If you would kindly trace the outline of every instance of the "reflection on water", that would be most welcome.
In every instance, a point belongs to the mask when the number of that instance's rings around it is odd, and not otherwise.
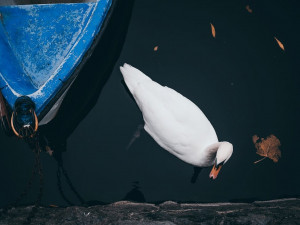
[[[128,150],[131,146],[136,140],[137,139],[139,138],[144,127],[144,126],[145,125],[142,124],[138,125],[138,126],[131,139],[126,148]]]
[[[137,202],[146,202],[146,201],[145,197],[140,188],[139,183],[140,182],[136,181],[134,182],[133,183],[132,188],[126,195],[123,199],[123,200]]]
[[[66,141],[76,128],[78,125],[87,115],[95,105],[105,84],[109,77],[120,54],[124,41],[130,17],[131,10],[133,4],[133,0],[131,0],[120,3],[122,1],[117,1],[115,8],[105,32],[101,38],[91,58],[87,62],[81,71],[80,74],[73,84],[66,97],[56,117],[47,125],[41,126],[40,131],[41,141],[55,151],[63,152],[67,150]]]
[[[67,150],[67,146],[66,141],[80,123],[96,104],[103,88],[110,75],[119,56],[124,42],[134,0],[130,0],[126,1],[114,1],[115,7],[105,31],[102,35],[96,48],[92,56],[85,65],[69,91],[57,115],[49,124],[45,125],[40,128],[40,143],[43,143],[44,149],[52,154],[58,163],[57,177],[58,181],[58,187],[61,197],[70,205],[74,205],[74,203],[70,201],[64,192],[62,187],[61,178],[64,177],[68,186],[71,191],[77,198],[81,204],[85,204],[85,201],[73,184],[63,164],[62,153]]]
[[[202,168],[198,167],[194,167],[194,171],[193,175],[191,179],[191,183],[194,183],[192,184],[196,183],[197,179],[199,175],[202,170]]]

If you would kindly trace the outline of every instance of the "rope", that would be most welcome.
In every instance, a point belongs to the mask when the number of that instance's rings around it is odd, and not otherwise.
[[[57,174],[57,183],[59,191],[61,195],[61,196],[66,203],[71,206],[75,205],[68,199],[64,193],[63,188],[62,190],[61,179],[61,169],[58,165]]]
[[[39,175],[39,193],[34,205],[26,219],[23,224],[26,225],[27,225],[31,224],[32,219],[34,218],[38,210],[39,205],[40,207],[42,197],[43,195],[44,184],[42,167],[41,163],[40,154],[40,147],[38,142],[37,140],[35,151],[37,168],[35,172],[36,174],[36,171]]]
[[[62,173],[68,185],[80,202],[82,206],[83,205],[86,203],[82,197],[75,188],[71,180],[68,175],[67,171],[64,169],[62,157],[62,152],[58,152],[55,156],[54,158],[56,159],[58,167],[57,172],[57,183],[59,191],[62,197],[66,203],[72,206],[73,205],[74,205],[66,196],[62,188],[62,187],[61,181]]]
[[[4,216],[11,209],[18,206],[19,204],[29,192],[31,190],[34,179],[37,174],[39,175],[39,193],[33,207],[27,217],[23,223],[23,225],[27,225],[31,224],[32,220],[35,216],[41,203],[42,198],[44,189],[44,180],[41,160],[40,155],[41,150],[40,146],[38,133],[37,132],[33,138],[23,138],[29,145],[33,150],[35,157],[34,165],[32,171],[31,176],[27,183],[26,187],[14,203],[4,207],[0,213],[0,217]],[[70,188],[82,205],[86,204],[84,200],[75,188],[71,180],[68,175],[68,174],[63,165],[62,152],[59,152],[54,155],[58,165],[57,174],[57,183],[59,191],[62,197],[66,203],[70,205],[74,205],[66,196],[64,193],[61,182],[62,178],[62,174],[64,176],[67,183]]]
[[[8,213],[9,210],[13,208],[18,206],[20,201],[28,194],[32,187],[32,184],[36,174],[40,175],[39,176],[39,193],[37,199],[34,204],[34,205],[26,219],[23,223],[25,225],[31,224],[32,219],[34,218],[36,214],[41,203],[41,201],[43,194],[44,185],[43,178],[43,174],[40,156],[40,148],[38,140],[38,135],[37,135],[32,139],[34,140],[24,140],[27,141],[34,141],[35,143],[35,149],[34,147],[33,151],[35,154],[35,158],[34,167],[33,167],[31,176],[27,183],[26,187],[20,195],[13,204],[11,204],[5,207],[4,208],[0,214],[1,217]]]
[[[10,204],[3,208],[3,209],[0,215],[1,217],[5,214],[8,213],[9,210],[17,206],[22,199],[26,196],[31,188],[32,184],[33,181],[36,174],[37,166],[37,165],[36,161],[35,161],[31,176],[27,183],[26,187],[23,191],[15,201],[14,203]]]

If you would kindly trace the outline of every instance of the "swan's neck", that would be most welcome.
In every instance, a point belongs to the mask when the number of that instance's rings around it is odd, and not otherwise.
[[[211,145],[209,145],[206,149],[206,151],[210,153],[211,154],[216,154],[218,150],[222,143],[223,142],[219,142],[215,143]]]
[[[223,142],[219,142],[212,144],[205,148],[206,158],[206,163],[208,166],[212,165],[215,161],[217,152],[222,143]]]

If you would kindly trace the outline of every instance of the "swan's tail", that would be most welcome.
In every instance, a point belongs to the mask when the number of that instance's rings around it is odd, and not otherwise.
[[[142,72],[139,70],[125,63],[124,65],[120,67],[120,70],[123,76],[125,82],[131,93],[133,94],[135,87],[140,83],[151,79]]]

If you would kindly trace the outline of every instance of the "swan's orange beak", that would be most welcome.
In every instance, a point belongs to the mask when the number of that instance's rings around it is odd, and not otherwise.
[[[209,176],[210,178],[215,179],[217,178],[218,174],[220,171],[222,167],[222,165],[217,165],[219,166],[214,165],[211,171]]]

